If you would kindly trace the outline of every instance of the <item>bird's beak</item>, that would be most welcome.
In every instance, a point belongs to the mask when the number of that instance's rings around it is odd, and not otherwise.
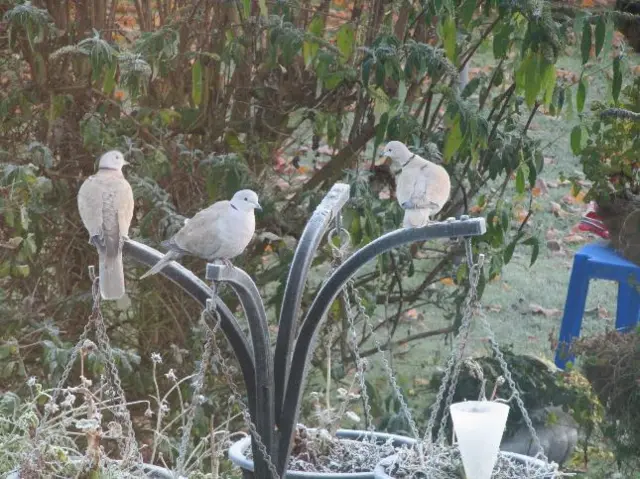
[[[130,162],[129,162],[125,160],[123,160],[123,164],[126,165],[130,165]]]
[[[382,165],[386,163],[388,158],[383,150],[378,156],[378,158],[375,162],[376,165]]]
[[[263,210],[261,206],[257,201],[255,204],[255,209],[256,209],[262,212]]]

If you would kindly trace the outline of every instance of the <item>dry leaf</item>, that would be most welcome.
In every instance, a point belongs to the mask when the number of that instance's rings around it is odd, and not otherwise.
[[[545,195],[549,193],[548,189],[547,184],[543,179],[539,178],[536,181],[534,191],[536,188],[540,190],[541,193],[545,194]]]
[[[533,303],[528,306],[532,314],[539,314],[543,315],[548,318],[553,317],[557,317],[561,316],[562,312],[561,310],[553,308],[545,308],[539,305]]]
[[[571,234],[569,235],[564,237],[564,242],[570,244],[576,244],[586,242],[587,240],[588,239],[583,236],[578,234]]]
[[[551,212],[557,217],[562,218],[568,215],[568,212],[564,211],[561,205],[558,203],[552,201],[550,204],[551,208]]]
[[[439,282],[447,286],[452,286],[455,284],[452,278],[448,277],[446,278],[442,278]]]
[[[548,249],[552,251],[557,252],[562,250],[561,244],[556,240],[548,240],[546,244]]]
[[[490,305],[486,305],[485,308],[487,311],[492,312],[498,313],[502,310],[502,306],[498,304],[488,304]]]

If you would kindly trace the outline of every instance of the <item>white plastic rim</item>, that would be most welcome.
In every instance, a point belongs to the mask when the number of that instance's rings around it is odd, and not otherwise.
[[[509,406],[502,403],[490,401],[468,401],[450,405],[450,410],[454,429],[467,479],[490,479],[496,462],[509,411]]]

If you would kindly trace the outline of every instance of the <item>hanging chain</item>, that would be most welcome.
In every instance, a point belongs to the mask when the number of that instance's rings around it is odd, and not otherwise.
[[[200,402],[200,394],[204,385],[206,372],[211,359],[214,337],[214,335],[219,328],[220,322],[217,320],[213,328],[205,327],[205,335],[206,339],[199,367],[193,383],[193,390],[190,407],[187,417],[186,423],[184,427],[179,450],[179,455],[177,463],[177,468],[178,474],[182,474],[184,466],[186,468],[186,459],[187,449],[195,417],[196,409]]]
[[[485,255],[480,255],[477,265],[473,263],[471,238],[465,238],[465,248],[467,264],[469,271],[470,289],[465,302],[461,324],[454,342],[453,352],[449,357],[443,378],[434,403],[423,439],[426,444],[433,444],[432,437],[438,414],[444,401],[444,406],[437,436],[437,442],[443,442],[447,417],[449,412],[448,407],[452,402],[462,362],[461,359],[464,353],[471,329],[471,325],[477,293],[477,285]],[[447,391],[448,393],[446,401],[444,396]]]
[[[215,337],[215,332],[219,327],[221,319],[215,303],[217,294],[215,283],[212,288],[212,298],[207,302],[207,306],[203,311],[203,317],[208,315],[214,319],[214,328],[210,327],[208,321],[204,323],[210,331],[212,358],[217,361],[224,376],[228,383],[232,393],[232,400],[238,405],[244,420],[252,435],[265,461],[273,479],[280,479],[276,468],[251,418],[248,408],[241,398],[242,397],[235,383],[231,369],[223,355]]]
[[[394,391],[396,397],[400,404],[400,408],[407,420],[412,433],[416,439],[420,437],[419,431],[410,411],[400,387],[397,382],[394,373],[380,342],[376,337],[371,318],[366,311],[361,297],[357,289],[354,284],[353,280],[349,280],[347,286],[351,291],[360,314],[363,317],[366,328],[374,342],[375,347],[380,356],[383,366]]]
[[[348,292],[349,291],[343,290],[342,295],[344,302],[345,311],[349,325],[348,332],[349,341],[352,350],[356,365],[356,373],[360,388],[360,393],[363,399],[363,404],[366,422],[368,431],[373,432],[374,428],[370,402],[365,380],[365,376],[366,360],[360,356],[355,320],[356,315],[353,312]],[[341,225],[341,214],[337,213],[335,229],[330,232],[328,237],[332,252],[333,260],[331,264],[331,270],[328,276],[342,263],[351,243],[349,233]],[[340,420],[346,411],[347,399],[345,399],[338,413],[338,420]],[[340,236],[340,247],[335,246],[332,240],[337,231]]]
[[[492,349],[498,360],[505,378],[512,392],[512,396],[515,400],[521,412],[526,425],[532,437],[534,444],[538,450],[537,457],[548,463],[548,459],[544,453],[544,449],[527,411],[507,364],[503,354],[498,345],[493,332],[486,318],[482,315],[480,315],[483,327],[488,336]]]
[[[64,386],[67,382],[76,360],[88,338],[90,330],[95,327],[97,345],[99,350],[106,356],[107,370],[111,377],[111,382],[108,373],[106,377],[107,386],[114,387],[117,401],[114,415],[118,423],[124,426],[127,431],[126,439],[121,436],[115,438],[122,455],[122,459],[124,467],[130,467],[133,461],[140,463],[142,459],[138,447],[132,422],[127,406],[119,375],[104,323],[104,319],[100,309],[101,299],[99,285],[99,277],[95,276],[92,265],[89,270],[90,275],[93,279],[92,288],[93,305],[91,314],[82,334],[74,347],[61,377],[53,391],[50,399],[45,406],[43,417],[36,431],[36,439],[53,412],[55,412],[57,399]],[[107,393],[115,393],[107,389]]]
[[[106,375],[108,385],[110,382],[114,389],[117,401],[116,406],[115,416],[125,427],[127,431],[126,442],[119,438],[118,444],[122,452],[124,465],[127,465],[134,461],[141,462],[142,460],[135,437],[133,425],[127,405],[124,393],[108,336],[105,327],[103,317],[100,310],[100,303],[99,280],[97,277],[93,284],[93,295],[94,307],[92,315],[96,329],[96,338],[99,349],[106,355],[108,371],[111,373],[111,381],[109,381],[109,375]]]

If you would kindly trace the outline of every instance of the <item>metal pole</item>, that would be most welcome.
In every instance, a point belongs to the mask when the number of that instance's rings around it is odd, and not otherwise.
[[[289,373],[292,344],[295,338],[296,326],[299,317],[301,301],[309,270],[316,252],[325,233],[332,220],[339,212],[349,199],[350,191],[349,184],[337,183],[331,189],[314,211],[301,236],[292,261],[282,301],[274,358],[274,368],[276,423],[279,426],[283,412],[283,403],[285,387]]]
[[[266,314],[262,299],[254,282],[245,271],[237,268],[218,265],[208,264],[206,271],[206,279],[216,282],[224,282],[229,283],[236,293],[241,303],[248,321],[255,362],[255,393],[248,397],[249,402],[254,404],[255,414],[251,415],[259,437],[269,455],[273,454],[274,413],[273,392],[273,364],[270,339]],[[254,461],[254,473],[257,478],[270,478],[270,473],[264,458],[257,445],[257,437],[252,442],[252,446]]]

